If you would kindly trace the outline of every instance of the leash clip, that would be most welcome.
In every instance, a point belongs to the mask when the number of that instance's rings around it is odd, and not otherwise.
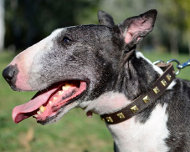
[[[181,69],[183,69],[188,66],[190,66],[190,60],[188,60],[188,61],[181,64],[180,63],[179,61],[175,59],[170,59],[172,60],[167,61],[167,63],[175,62],[177,64],[176,67],[178,69],[176,73],[177,76],[179,74]]]
[[[186,61],[188,62],[184,62],[184,63],[179,65],[178,68],[181,69],[186,68],[184,67],[190,66],[190,60]]]
[[[177,64],[176,67],[178,69],[175,74],[178,75],[180,73],[181,69],[183,69],[187,67],[188,66],[190,66],[190,60],[188,60],[188,61],[181,64],[177,59],[171,59],[166,62],[168,64],[172,62],[176,63]],[[156,65],[160,63],[164,63],[164,61],[162,60],[158,60],[152,63],[155,65]]]

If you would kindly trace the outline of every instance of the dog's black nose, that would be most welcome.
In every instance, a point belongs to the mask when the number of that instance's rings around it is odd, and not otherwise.
[[[4,69],[2,74],[5,79],[10,85],[14,85],[15,79],[16,81],[16,76],[18,72],[18,70],[16,66],[12,65],[8,66],[8,67]]]

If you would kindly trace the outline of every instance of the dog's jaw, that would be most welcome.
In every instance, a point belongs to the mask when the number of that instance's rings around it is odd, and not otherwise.
[[[60,111],[56,116],[55,118],[48,121],[42,122],[38,122],[44,125],[54,123],[61,119],[64,115],[72,109],[78,106],[79,104],[79,102],[74,102],[64,107],[59,110]]]

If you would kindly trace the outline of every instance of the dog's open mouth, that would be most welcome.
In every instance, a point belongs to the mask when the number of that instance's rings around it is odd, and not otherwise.
[[[83,81],[67,81],[57,84],[55,84],[47,89],[44,90],[39,92],[28,102],[24,104],[17,106],[13,109],[12,116],[13,119],[15,123],[18,123],[23,120],[30,117],[31,116],[35,117],[37,121],[42,122],[44,122],[54,116],[58,113],[59,109],[69,104],[79,97],[86,91],[87,87],[87,83]]]

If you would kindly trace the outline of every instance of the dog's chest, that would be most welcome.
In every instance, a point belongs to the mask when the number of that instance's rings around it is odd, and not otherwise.
[[[167,128],[167,123],[168,117],[166,113],[165,114],[166,108],[168,106],[164,105],[163,108],[161,105],[157,105],[155,109],[153,111],[150,117],[144,124],[137,121],[134,117],[122,123],[115,125],[109,125],[108,127],[113,136],[115,144],[116,144],[117,148],[117,152],[166,152],[170,149],[168,148],[165,142],[165,139],[169,136],[169,132]]]

